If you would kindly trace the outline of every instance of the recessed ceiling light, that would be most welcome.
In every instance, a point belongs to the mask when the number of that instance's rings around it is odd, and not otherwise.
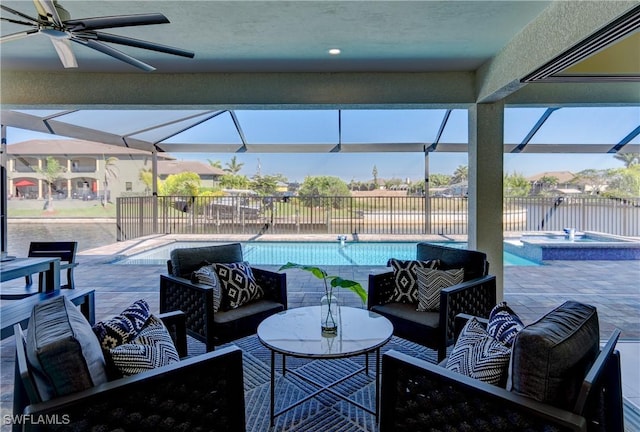
[[[339,55],[341,52],[342,51],[338,48],[331,48],[333,49],[329,49],[329,51],[328,51],[330,55]]]

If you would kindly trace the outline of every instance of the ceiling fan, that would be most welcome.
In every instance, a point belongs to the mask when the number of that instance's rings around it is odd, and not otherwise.
[[[146,71],[154,71],[154,67],[106,44],[105,42],[150,50],[190,58],[194,57],[194,52],[137,39],[103,32],[96,30],[115,28],[170,23],[164,15],[159,13],[122,15],[76,19],[71,19],[69,12],[60,5],[57,0],[33,0],[37,14],[35,18],[4,5],[0,5],[1,9],[22,19],[0,17],[0,20],[31,27],[26,30],[0,37],[0,43],[40,34],[50,39],[65,69],[78,67],[75,55],[71,48],[71,41],[98,51]]]

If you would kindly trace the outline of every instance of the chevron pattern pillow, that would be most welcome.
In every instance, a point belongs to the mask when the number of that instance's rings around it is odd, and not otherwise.
[[[467,323],[463,329],[446,363],[446,369],[492,384],[504,387],[506,381],[511,353],[511,349],[489,335],[474,316]]]
[[[201,284],[212,287],[213,295],[213,309],[215,313],[220,309],[222,302],[222,288],[215,269],[214,266],[209,264],[202,267],[192,273],[191,280],[192,282]]]
[[[106,350],[131,341],[136,338],[143,327],[144,327],[151,315],[148,303],[144,299],[140,299],[132,304],[119,315],[112,318],[112,319],[96,323],[92,328],[102,348]]]
[[[388,260],[387,265],[393,268],[395,284],[394,290],[387,302],[396,302],[414,304],[418,302],[418,289],[416,269],[421,268],[435,269],[439,264],[439,260],[417,261],[419,260],[401,260],[393,258]]]
[[[152,315],[147,324],[141,331],[135,339],[128,343],[123,344],[111,349],[110,353],[113,363],[121,374],[125,376],[133,375],[141,372],[177,362],[179,361],[179,356],[168,331],[164,325],[159,319]]]
[[[222,297],[224,301],[221,307],[224,309],[234,309],[252,301],[257,300],[262,298],[264,294],[262,288],[258,285],[248,262],[227,263],[213,263],[214,267],[222,288]]]
[[[440,304],[440,293],[442,289],[463,282],[464,274],[464,269],[440,270],[424,268],[416,268],[418,291],[418,305],[417,310],[422,312],[429,311],[438,311]]]
[[[501,302],[491,310],[487,326],[487,332],[493,337],[507,346],[511,347],[518,333],[524,328],[524,324],[515,312],[509,307],[508,307],[506,302]]]

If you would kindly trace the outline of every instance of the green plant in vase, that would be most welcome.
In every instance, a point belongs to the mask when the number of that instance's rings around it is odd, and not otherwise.
[[[319,267],[299,264],[289,262],[280,267],[279,271],[290,269],[298,269],[310,272],[313,275],[324,282],[325,294],[321,300],[321,326],[323,335],[328,336],[333,336],[337,334],[339,314],[339,306],[336,298],[333,293],[333,288],[344,288],[349,290],[358,295],[364,304],[366,304],[367,298],[367,294],[361,284],[355,281],[341,278],[341,277],[327,274],[325,270]]]

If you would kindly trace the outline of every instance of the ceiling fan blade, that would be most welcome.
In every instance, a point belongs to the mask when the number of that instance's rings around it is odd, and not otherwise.
[[[50,38],[51,41],[62,63],[65,68],[77,68],[78,66],[77,61],[70,44],[69,39]]]
[[[31,29],[33,30],[29,30],[15,33],[6,35],[1,37],[0,39],[0,43],[8,42],[10,41],[19,39],[33,35],[38,33],[38,29]]]
[[[52,0],[32,0],[40,17],[45,18],[57,26],[62,26],[62,20],[58,12],[58,8],[66,12],[62,7],[58,5]]]
[[[79,37],[72,37],[71,41],[81,44],[125,62],[131,65],[146,71],[153,71],[155,68],[120,51],[111,47],[110,47],[99,41],[90,39],[83,39]]]
[[[145,14],[124,15],[100,17],[66,20],[65,24],[70,31],[77,31],[112,28],[158,24],[163,24],[171,22],[163,14],[157,13]]]
[[[36,27],[37,25],[37,23],[31,23],[23,21],[13,19],[2,17],[0,17],[0,20],[10,22],[10,23],[24,25],[32,27]]]
[[[4,5],[0,5],[0,8],[20,17],[28,20],[32,22],[28,25],[37,24],[38,24],[38,20],[23,13],[19,11],[13,9]],[[2,18],[5,20],[9,21],[9,19]]]
[[[98,41],[113,43],[128,46],[150,50],[185,57],[192,58],[195,56],[194,52],[178,48],[155,43],[137,39],[101,32],[92,32],[87,35],[87,37],[96,37]]]

